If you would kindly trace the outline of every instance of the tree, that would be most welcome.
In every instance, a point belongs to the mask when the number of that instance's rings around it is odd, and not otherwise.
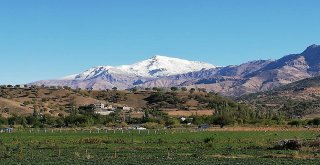
[[[191,88],[189,91],[190,93],[194,93],[195,92],[195,88]]]
[[[130,89],[130,91],[135,92],[139,91],[138,90],[137,87],[134,87]]]
[[[312,124],[317,126],[317,128],[320,124],[320,118],[316,118],[312,120]]]
[[[297,127],[303,123],[299,120],[293,120],[289,122],[288,121],[288,125],[295,126]]]
[[[113,87],[112,89],[113,91],[117,91],[117,87]]]
[[[217,124],[220,125],[221,129],[222,128],[226,125],[229,125],[233,123],[234,121],[234,120],[231,116],[227,114],[223,114],[223,115],[218,116],[213,119],[213,124]]]
[[[201,92],[205,92],[206,93],[207,92],[205,88],[198,88],[198,91]]]
[[[171,87],[171,91],[177,91],[179,89],[176,87]]]
[[[8,124],[8,122],[6,118],[2,117],[2,115],[0,115],[0,125],[4,125]]]
[[[183,91],[187,91],[187,88],[186,87],[182,87],[181,90]]]
[[[170,126],[175,127],[180,125],[180,121],[178,119],[174,118],[171,118],[167,120],[165,124],[167,125],[165,126]]]
[[[162,89],[157,87],[153,87],[152,90],[155,91],[159,91],[157,92],[164,90]]]

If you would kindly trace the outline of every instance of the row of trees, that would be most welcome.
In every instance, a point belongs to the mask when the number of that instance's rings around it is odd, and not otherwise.
[[[137,125],[142,125],[148,128],[179,127],[184,125],[186,126],[190,123],[194,125],[208,124],[217,125],[221,127],[228,125],[239,123],[239,120],[234,118],[233,116],[229,114],[210,116],[191,116],[183,121],[177,118],[168,117],[168,116],[160,111],[153,111],[151,116],[149,110],[143,118],[131,118],[129,117],[125,120],[117,114],[112,114],[108,116],[102,116],[98,114],[93,115],[77,114],[73,114],[66,117],[54,117],[49,115],[33,116],[35,115],[25,116],[18,116],[14,115],[8,118],[0,117],[0,125],[8,125],[13,126],[20,125],[24,127],[43,128],[54,127],[58,128],[65,127],[80,127],[101,126],[118,127],[122,127],[127,126],[131,124]],[[316,118],[311,120],[293,120],[286,123],[289,125],[296,126],[311,125],[319,127],[320,123],[320,118]],[[277,124],[279,121],[275,119],[264,119],[256,121],[252,120],[250,124],[255,124],[259,123],[268,125]]]

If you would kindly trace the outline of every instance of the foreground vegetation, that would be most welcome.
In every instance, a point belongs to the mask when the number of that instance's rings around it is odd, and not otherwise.
[[[58,128],[67,127],[71,128],[84,127],[118,127],[122,128],[131,125],[139,125],[151,129],[160,129],[166,127],[187,127],[191,125],[196,126],[203,124],[224,126],[229,125],[279,125],[312,126],[316,127],[320,125],[320,119],[318,118],[304,120],[295,118],[278,111],[250,108],[248,104],[237,102],[213,92],[207,92],[203,89],[190,89],[173,87],[169,89],[156,88],[143,90],[131,89],[126,91],[110,90],[100,91],[73,89],[66,87],[55,87],[35,86],[27,87],[0,86],[0,101],[5,100],[3,105],[0,104],[0,125],[10,125],[10,127],[39,128]],[[94,108],[93,103],[103,102],[107,105],[118,106],[124,103],[132,107],[132,110],[126,111],[122,109],[115,109],[114,113],[104,116],[94,113]],[[209,113],[203,116],[195,114],[188,116],[183,115],[191,111],[198,112],[205,111]],[[170,116],[168,112],[175,112],[176,110],[181,112],[179,116]],[[178,117],[185,117],[183,121]]]
[[[42,129],[26,129],[16,130],[12,133],[4,133],[0,134],[0,162],[3,164],[12,164],[16,163],[31,164],[66,163],[95,164],[259,164],[317,164],[320,160],[320,153],[319,131],[306,130],[304,131],[231,131],[203,131],[191,129],[175,130],[146,130],[142,131],[134,130],[114,130],[80,129],[76,130]],[[302,147],[295,150],[274,148],[280,141],[287,139],[296,139],[301,142]]]
[[[182,88],[162,89],[158,88],[141,90],[135,89],[128,91],[119,91],[115,89],[107,91],[98,91],[75,89],[71,89],[67,87],[0,87],[0,110],[4,116],[0,116],[0,127],[13,127],[14,133],[0,133],[0,163],[5,164],[48,164],[52,163],[108,164],[259,164],[317,164],[320,160],[320,136],[318,127],[320,123],[320,118],[308,119],[300,119],[279,111],[265,109],[251,108],[245,103],[236,101],[220,96],[216,93],[199,90]],[[101,101],[114,105],[126,103],[135,109],[127,111],[117,109],[109,115],[104,116],[94,113],[93,104]],[[280,125],[281,128],[287,125],[292,125],[289,130],[270,129],[262,131],[228,131],[228,126],[247,126],[251,127],[266,126],[273,128]],[[201,116],[194,114],[190,116],[170,116],[166,110],[192,111],[211,110],[212,114]],[[212,126],[216,126],[213,131],[203,131],[208,127]],[[140,117],[132,114],[137,111],[141,113]],[[133,128],[148,129],[139,131]],[[196,129],[199,125],[201,129]],[[286,147],[288,141],[290,145]]]

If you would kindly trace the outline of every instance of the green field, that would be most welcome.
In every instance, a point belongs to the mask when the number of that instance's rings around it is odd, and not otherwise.
[[[271,149],[278,141],[286,139],[299,139],[304,141],[319,138],[320,131],[287,131],[283,132],[277,131],[272,132],[254,131],[225,131],[197,132],[190,130],[163,130],[137,131],[119,130],[115,131],[95,130],[61,130],[35,130],[16,130],[12,133],[0,133],[0,164],[55,164],[59,163],[64,164],[140,164],[259,164],[320,164],[320,147],[303,147],[299,150],[279,150]]]

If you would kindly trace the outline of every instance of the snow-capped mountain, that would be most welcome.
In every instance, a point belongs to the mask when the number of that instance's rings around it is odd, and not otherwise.
[[[124,89],[132,87],[157,78],[198,71],[206,69],[216,68],[215,66],[210,64],[196,61],[190,61],[182,59],[168,57],[164,56],[156,55],[151,58],[131,65],[111,66],[100,66],[91,68],[81,73],[68,76],[53,80],[44,80],[35,82],[30,84],[41,85],[43,84],[49,86],[69,86],[75,88],[83,88],[104,89],[108,88],[117,87],[120,89]]]
[[[102,75],[112,74],[123,75],[133,75],[141,77],[152,78],[174,75],[197,71],[204,69],[215,68],[215,66],[210,64],[196,61],[191,61],[175,58],[168,57],[164,56],[156,55],[149,59],[130,65],[123,65],[114,67],[112,66],[100,66],[89,69],[82,73],[61,78],[61,80],[86,80],[98,77]]]
[[[60,79],[40,81],[32,83],[33,85],[60,86],[69,86],[73,88],[108,89],[115,87],[119,89],[127,89],[136,86],[143,88],[160,87],[170,87],[174,86],[179,87],[183,86],[189,88],[204,88],[210,91],[214,91],[224,95],[235,96],[262,91],[270,90],[276,87],[314,76],[320,76],[320,45],[310,45],[303,53],[287,55],[277,60],[261,60],[253,61],[238,65],[232,65],[224,67],[216,67],[210,64],[199,62],[190,61],[162,56],[155,56],[149,59],[130,65],[124,65],[115,67],[111,66],[103,66],[91,68],[82,73],[69,76]]]

